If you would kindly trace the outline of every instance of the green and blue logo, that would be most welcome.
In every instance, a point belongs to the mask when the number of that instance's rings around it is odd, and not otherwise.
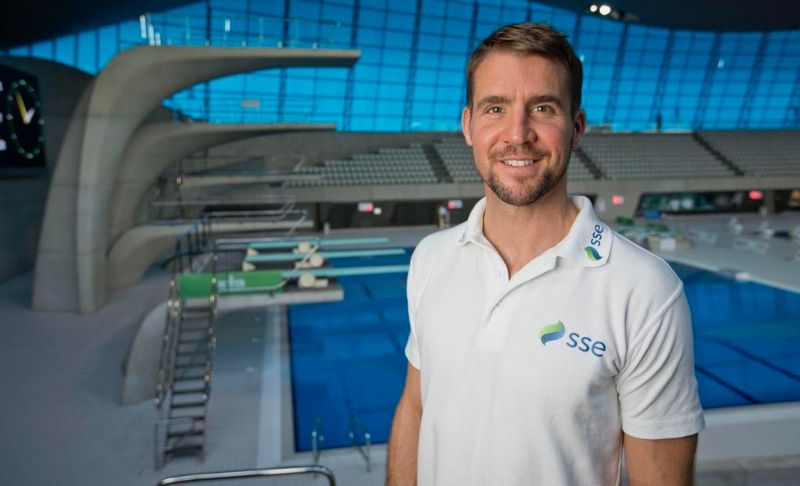
[[[598,261],[602,258],[598,251],[594,247],[590,246],[586,246],[584,250],[587,256],[590,260],[594,262]]]
[[[557,340],[563,337],[565,333],[565,327],[563,323],[559,320],[558,322],[550,325],[545,326],[541,329],[539,334],[542,344],[544,345],[548,342]]]
[[[596,247],[600,246],[601,242],[603,238],[603,234],[604,228],[598,224],[594,226],[594,231],[591,236],[590,243],[591,246],[586,246],[584,250],[587,256],[592,262],[596,262],[602,259],[602,257],[598,251]]]
[[[582,336],[577,332],[570,332],[566,344],[567,347],[575,349],[584,353],[589,353],[599,358],[603,356],[607,349],[606,343],[596,340],[588,336]],[[560,320],[553,324],[547,325],[541,328],[539,334],[542,345],[546,345],[548,342],[560,340],[566,333],[566,328],[563,322]]]

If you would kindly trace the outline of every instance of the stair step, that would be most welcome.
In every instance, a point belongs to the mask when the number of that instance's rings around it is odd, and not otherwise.
[[[210,361],[207,355],[203,354],[203,355],[198,354],[195,356],[180,356],[178,360],[176,360],[175,365],[176,367],[189,366],[199,365],[203,365]]]
[[[190,430],[178,432],[171,432],[167,433],[167,439],[170,439],[174,438],[199,436],[204,434],[204,429],[198,430]]]
[[[188,362],[191,362],[193,358],[198,357],[198,359],[202,358],[204,362],[205,361],[209,360],[209,354],[203,349],[198,349],[200,350],[187,351],[176,353],[176,357],[180,359],[184,359]]]
[[[174,403],[170,404],[172,409],[191,408],[203,407],[207,405],[207,400],[201,400],[203,401],[196,402]]]
[[[172,417],[178,419],[191,419],[195,422],[205,422],[206,418],[204,414],[202,415],[188,415],[184,416]],[[189,428],[184,424],[171,424],[170,427],[187,427],[187,430],[194,430],[193,428]]]
[[[181,311],[182,315],[187,316],[198,316],[202,315],[209,316],[213,311],[209,308],[183,308]]]
[[[177,369],[187,369],[205,367],[209,364],[205,362],[202,363],[192,363],[180,364],[176,364],[174,368]]]
[[[190,381],[205,380],[208,375],[209,374],[202,374],[200,375],[177,376],[176,375],[173,379],[174,382],[181,382]]]
[[[189,445],[184,445],[168,447],[164,451],[165,454],[181,455],[182,454],[194,454],[202,452],[203,448],[203,444],[191,444]]]
[[[208,393],[208,390],[204,387],[202,388],[192,388],[172,390],[173,395],[199,394],[201,393],[204,394]]]
[[[194,331],[191,333],[181,332],[178,337],[179,342],[184,341],[188,341],[192,340],[193,341],[197,340],[208,341],[211,336],[209,333],[205,332],[198,334],[198,331]]]
[[[201,339],[192,338],[188,339],[180,339],[178,340],[178,344],[187,344],[202,343],[206,343],[209,341],[208,337],[205,337]]]
[[[204,321],[203,325],[196,325],[192,326],[186,325],[186,322],[183,322],[179,329],[182,331],[196,331],[207,330],[211,329],[211,327],[209,323]]]

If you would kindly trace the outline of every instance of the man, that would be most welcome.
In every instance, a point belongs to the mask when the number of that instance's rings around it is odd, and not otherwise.
[[[585,131],[586,117],[580,106],[582,67],[565,37],[545,25],[517,24],[497,30],[476,49],[468,63],[468,103],[462,114],[462,130],[485,186],[485,197],[473,209],[467,223],[426,237],[415,250],[407,282],[411,331],[406,350],[409,363],[405,388],[395,414],[389,447],[387,482],[391,485],[618,485],[622,444],[630,485],[691,484],[696,435],[704,426],[694,375],[690,318],[682,284],[666,263],[616,234],[595,215],[588,198],[567,198],[565,176],[570,154]]]

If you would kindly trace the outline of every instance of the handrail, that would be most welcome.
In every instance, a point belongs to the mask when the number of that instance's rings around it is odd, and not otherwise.
[[[324,476],[328,481],[329,486],[336,486],[335,478],[332,471],[328,467],[315,465],[316,466],[298,466],[254,469],[244,470],[189,474],[164,478],[157,483],[157,486],[162,486],[185,483],[218,480],[282,476],[309,474],[318,474]]]
[[[371,435],[369,431],[366,427],[357,417],[353,416],[350,422],[350,429],[348,435],[355,447],[366,463],[366,468],[367,472],[370,472],[372,463],[371,458]],[[357,436],[359,429],[363,431],[363,435],[365,442],[363,447],[358,441]]]

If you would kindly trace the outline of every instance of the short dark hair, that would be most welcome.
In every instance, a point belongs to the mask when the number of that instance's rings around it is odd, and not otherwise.
[[[504,26],[482,41],[472,54],[467,65],[467,105],[471,107],[475,71],[488,54],[495,51],[501,51],[514,53],[525,56],[538,55],[555,62],[561,63],[567,70],[569,77],[571,101],[571,110],[573,114],[581,107],[581,95],[583,75],[581,62],[568,42],[566,35],[560,33],[548,25],[536,23],[519,23]]]

